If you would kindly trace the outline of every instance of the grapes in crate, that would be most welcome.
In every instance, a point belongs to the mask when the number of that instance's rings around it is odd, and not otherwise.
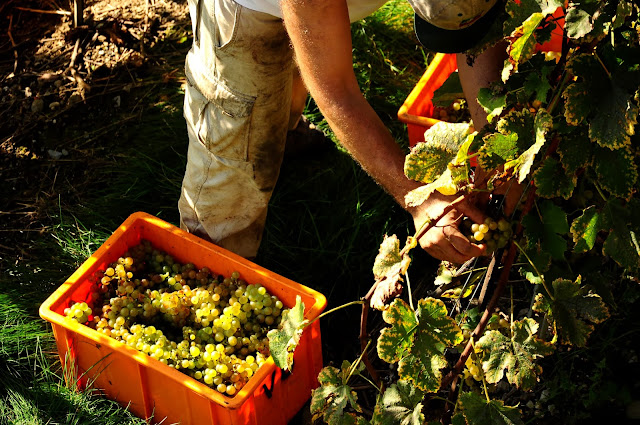
[[[257,283],[246,283],[237,271],[227,277],[216,275],[205,267],[198,269],[192,264],[179,264],[169,255],[153,248],[147,240],[132,248],[114,263],[109,265],[100,275],[91,300],[72,303],[64,312],[69,319],[82,323],[198,380],[228,396],[232,396],[240,390],[269,356],[267,332],[276,327],[287,313],[281,300],[269,293],[265,287]]]

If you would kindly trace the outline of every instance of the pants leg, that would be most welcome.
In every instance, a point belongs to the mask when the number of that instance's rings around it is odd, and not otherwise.
[[[181,218],[181,227],[245,257],[254,257],[260,244],[267,212],[267,207],[278,177],[283,155],[290,114],[293,60],[289,40],[281,20],[270,15],[247,9],[230,0],[190,0],[190,11],[194,32],[194,44],[187,56],[185,67],[188,83],[185,95],[184,113],[189,137],[187,164],[178,206]]]

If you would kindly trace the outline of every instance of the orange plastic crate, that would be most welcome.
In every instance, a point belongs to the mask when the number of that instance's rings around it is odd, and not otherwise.
[[[447,54],[437,53],[425,72],[407,98],[399,110],[398,115],[399,121],[406,122],[410,146],[414,146],[418,143],[424,141],[424,132],[441,120],[431,117],[433,116],[434,106],[432,102],[434,92],[446,81],[450,74],[457,70],[457,62],[455,54]]]
[[[294,366],[291,373],[281,371],[270,357],[235,396],[227,397],[202,383],[120,342],[63,316],[63,310],[74,302],[86,301],[89,305],[96,274],[102,270],[143,239],[149,240],[155,248],[166,252],[182,263],[192,262],[199,268],[206,266],[216,273],[228,276],[236,270],[247,283],[261,283],[272,294],[278,296],[285,306],[292,307],[299,295],[305,305],[305,318],[312,321],[326,308],[326,298],[320,293],[274,273],[228,251],[185,232],[178,228],[146,213],[135,213],[130,216],[97,251],[61,286],[40,306],[40,316],[52,324],[59,355],[63,364],[74,365],[79,387],[90,386],[129,409],[138,416],[154,422],[208,425],[259,425],[286,424],[303,406],[317,386],[317,376],[322,367],[321,338],[319,320],[306,328],[294,356]]]

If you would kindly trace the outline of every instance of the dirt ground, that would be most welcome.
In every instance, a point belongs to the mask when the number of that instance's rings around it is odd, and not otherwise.
[[[45,212],[56,200],[61,191],[81,192],[91,182],[90,167],[101,158],[95,154],[93,141],[139,115],[143,106],[141,100],[134,101],[128,94],[153,80],[180,84],[182,77],[182,66],[189,43],[187,32],[190,26],[186,0],[85,0],[83,25],[75,27],[71,13],[73,0],[7,0],[0,3],[0,183],[0,260],[15,261],[28,254],[26,247],[34,232],[43,232],[47,225]]]

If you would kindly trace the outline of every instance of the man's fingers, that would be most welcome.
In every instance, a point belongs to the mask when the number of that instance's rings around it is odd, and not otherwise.
[[[470,243],[468,239],[459,231],[457,227],[451,226],[447,226],[442,229],[445,237],[445,238],[452,246],[456,251],[466,257],[465,261],[472,257],[476,257],[481,255],[485,252],[484,245],[480,246],[475,244]]]

